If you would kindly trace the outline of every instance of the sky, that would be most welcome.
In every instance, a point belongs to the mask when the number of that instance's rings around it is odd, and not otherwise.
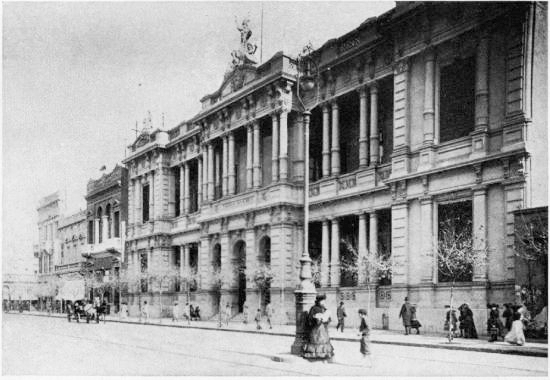
[[[59,190],[66,201],[66,215],[87,207],[84,198],[88,179],[101,177],[100,167],[106,165],[108,172],[126,156],[125,148],[135,137],[134,127],[151,111],[154,128],[161,127],[164,113],[164,128],[169,129],[194,116],[200,109],[199,98],[217,90],[230,63],[231,50],[238,48],[239,36],[234,20],[249,17],[252,36],[259,48],[256,54],[259,59],[261,14],[263,9],[262,57],[264,62],[280,50],[294,57],[309,40],[316,49],[329,39],[340,36],[355,28],[369,17],[377,16],[394,7],[394,2],[284,2],[193,2],[57,2],[3,2],[3,56],[2,89],[3,93],[2,164],[2,272],[28,272],[33,264],[32,244],[38,241],[37,206],[40,198]]]

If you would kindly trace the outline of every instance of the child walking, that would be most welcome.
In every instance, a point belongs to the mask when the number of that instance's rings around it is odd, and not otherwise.
[[[262,329],[261,324],[262,315],[261,313],[261,309],[257,309],[257,312],[255,318],[256,324],[256,328],[257,330],[261,330]]]
[[[361,320],[359,330],[359,335],[361,336],[360,343],[360,351],[364,358],[369,357],[369,367],[372,367],[372,362],[370,358],[370,329],[366,319],[367,315],[367,311],[364,309],[359,309],[358,313]]]

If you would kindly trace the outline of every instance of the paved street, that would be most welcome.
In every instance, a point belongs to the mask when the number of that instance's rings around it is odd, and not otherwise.
[[[290,362],[278,362],[271,360],[274,355],[286,355],[293,339],[287,337],[192,329],[178,329],[163,327],[113,323],[101,324],[69,323],[63,319],[11,314],[4,314],[3,327],[3,375],[253,375],[284,375],[289,376],[312,375],[466,375],[487,376],[507,375],[522,376],[542,376],[547,374],[547,358],[534,357],[389,345],[373,345],[373,368],[368,368],[358,353],[358,343],[335,341],[336,359],[334,364],[312,363],[297,358]]]

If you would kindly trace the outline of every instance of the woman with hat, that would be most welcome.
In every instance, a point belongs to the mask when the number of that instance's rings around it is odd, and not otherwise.
[[[360,342],[360,351],[364,358],[370,355],[370,342],[369,344],[370,328],[366,320],[367,314],[366,309],[359,309],[358,312],[361,321],[359,331],[361,337]]]
[[[306,324],[308,335],[308,342],[304,344],[302,356],[307,359],[314,360],[318,359],[325,360],[330,360],[334,354],[334,349],[331,343],[327,327],[331,320],[330,316],[325,306],[326,294],[321,294],[316,297],[315,306],[312,306],[307,317]]]

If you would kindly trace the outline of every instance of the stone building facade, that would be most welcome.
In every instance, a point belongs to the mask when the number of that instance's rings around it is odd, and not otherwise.
[[[104,174],[98,179],[88,181],[86,197],[87,207],[85,214],[85,218],[87,242],[83,247],[82,254],[87,259],[86,270],[92,272],[98,279],[113,276],[118,276],[121,268],[125,265],[125,259],[124,252],[128,206],[127,169],[117,164],[110,173]],[[102,295],[108,304],[117,309],[121,301],[120,289],[109,289]],[[86,289],[90,298],[97,296],[92,289]]]
[[[70,215],[60,218],[58,226],[58,234],[60,245],[59,254],[54,266],[55,270],[55,274],[59,275],[61,284],[56,298],[61,301],[83,299],[85,295],[84,283],[81,277],[81,273],[85,268],[86,259],[82,255],[86,241],[86,211],[82,210]]]
[[[485,265],[475,266],[471,276],[456,284],[454,300],[471,304],[479,329],[485,324],[487,302],[511,302],[514,298],[515,274],[513,244],[514,210],[546,205],[547,183],[546,5],[542,3],[446,3],[398,2],[397,7],[378,17],[371,18],[346,35],[330,40],[312,54],[319,67],[317,90],[301,94],[306,109],[311,110],[310,141],[310,257],[320,265],[319,291],[326,292],[332,308],[341,300],[348,302],[348,314],[370,302],[374,327],[381,327],[383,314],[389,316],[389,328],[400,327],[399,308],[405,296],[418,306],[418,315],[427,331],[441,331],[451,286],[438,270],[437,249],[444,220],[454,220],[467,227],[476,250],[488,253]],[[200,306],[206,318],[217,314],[220,303],[229,303],[235,315],[241,312],[245,301],[254,305],[271,301],[281,322],[294,319],[294,294],[303,244],[304,138],[303,107],[298,97],[296,60],[280,52],[259,66],[247,61],[236,62],[216,92],[201,98],[202,109],[196,116],[167,131],[147,126],[130,148],[132,153],[123,161],[128,169],[128,224],[126,249],[129,270],[138,273],[168,266],[182,272],[194,267],[199,275],[190,300]],[[370,297],[365,272],[353,277],[343,270],[343,262],[359,260],[371,251],[392,258],[392,274],[374,283],[375,293]],[[166,305],[185,294],[175,283],[152,283],[131,289],[131,312],[135,313],[141,300],[158,303],[160,289]],[[268,263],[274,275],[267,296],[259,293],[247,273]]]
[[[55,266],[57,262],[60,250],[60,243],[58,233],[59,222],[62,216],[64,204],[58,192],[56,192],[40,199],[37,209],[38,215],[38,243],[34,245],[34,255],[38,262],[38,277],[54,274]]]

